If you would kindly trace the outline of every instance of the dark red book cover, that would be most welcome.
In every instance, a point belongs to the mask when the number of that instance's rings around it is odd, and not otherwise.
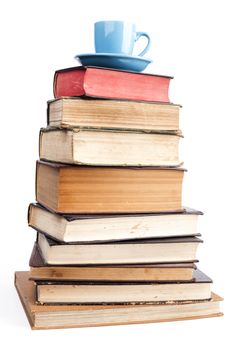
[[[141,73],[137,73],[129,71],[124,71],[95,67],[84,67],[80,66],[56,71],[54,77],[54,96],[57,98],[65,96],[84,96],[97,98],[133,100],[159,102],[170,103],[168,94],[170,81],[173,77]]]

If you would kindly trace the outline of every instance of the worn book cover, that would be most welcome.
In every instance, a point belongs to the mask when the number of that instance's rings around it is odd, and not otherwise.
[[[94,67],[89,66],[89,67],[78,66],[56,71],[54,77],[54,95],[56,98],[66,96],[87,96],[101,98],[118,99],[137,100],[161,102],[170,102],[169,99],[168,93],[170,81],[173,77],[143,73],[137,73],[129,71],[124,71],[113,69]]]
[[[215,317],[224,315],[220,311],[220,303],[223,299],[212,292],[211,300],[205,301],[200,301],[168,303],[163,303],[155,305],[149,305],[145,304],[137,305],[47,305],[37,305],[35,298],[35,287],[34,282],[29,280],[28,272],[16,272],[15,277],[15,286],[19,295],[22,304],[32,329],[44,329],[65,328],[84,327],[144,323],[161,322],[196,319],[208,317]]]

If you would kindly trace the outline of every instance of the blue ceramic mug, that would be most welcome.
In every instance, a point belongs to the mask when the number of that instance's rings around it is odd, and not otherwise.
[[[150,46],[150,38],[148,34],[144,32],[136,32],[136,28],[134,24],[122,21],[100,21],[95,23],[95,47],[96,53],[109,53],[127,55],[132,55],[135,43],[139,38],[143,36],[147,38],[147,42],[146,46],[142,52],[137,55],[142,56],[149,50]]]

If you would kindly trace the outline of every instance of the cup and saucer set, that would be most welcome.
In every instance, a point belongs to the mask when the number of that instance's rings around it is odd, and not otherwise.
[[[94,33],[95,35],[95,49],[96,53],[88,54],[80,54],[75,56],[75,59],[85,66],[96,66],[138,72],[143,71],[153,60],[142,57],[146,54],[150,47],[150,38],[148,34],[144,32],[137,32],[135,25],[127,22],[119,21],[100,21],[95,23]],[[141,37],[145,37],[147,40],[146,47],[137,56],[133,55],[133,51],[135,44]]]

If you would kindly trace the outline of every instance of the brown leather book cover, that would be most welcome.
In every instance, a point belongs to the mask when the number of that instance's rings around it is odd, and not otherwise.
[[[47,241],[50,246],[69,245],[119,245],[136,244],[134,245],[141,244],[158,244],[185,243],[203,243],[203,240],[195,236],[194,237],[190,236],[186,237],[164,238],[144,239],[127,240],[123,241],[109,241],[104,243],[100,242],[71,242],[73,243],[68,242],[68,243],[57,241],[46,235],[45,236],[47,237]]]
[[[29,266],[32,267],[41,267],[48,266],[45,262],[40,251],[38,244],[35,241],[33,248],[30,258],[29,262]]]
[[[103,215],[99,214],[75,214],[77,215],[72,214],[72,215],[60,213],[56,214],[61,216],[64,218],[69,222],[75,221],[75,220],[96,219],[119,217],[134,217],[149,216],[153,216],[166,215],[164,216],[173,215],[178,215],[176,214],[183,215],[203,215],[203,212],[192,208],[187,207],[183,207],[183,209],[180,213],[174,212],[165,212],[145,213],[141,214],[137,213],[133,213],[127,214],[124,213],[120,214],[119,213],[113,214],[107,214]],[[55,213],[50,209],[45,207],[39,203],[30,203],[28,209],[28,218],[29,216],[30,209],[32,206],[37,207],[46,210],[52,213]]]

